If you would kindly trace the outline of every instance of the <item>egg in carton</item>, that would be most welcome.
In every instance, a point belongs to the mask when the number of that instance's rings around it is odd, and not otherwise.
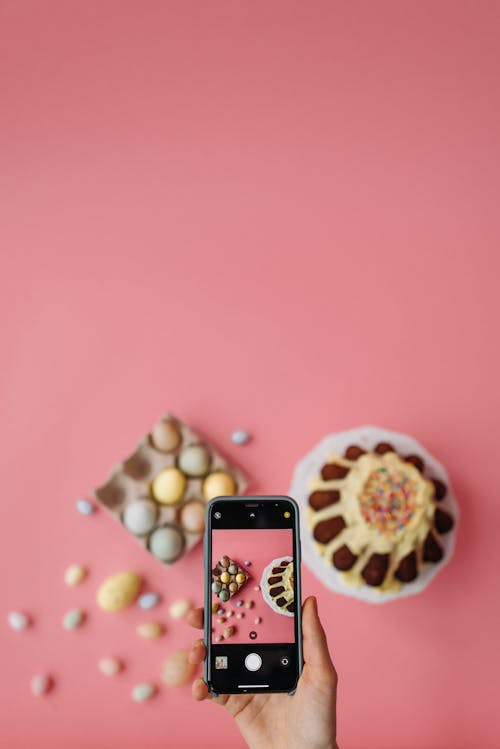
[[[206,502],[217,496],[229,496],[243,494],[249,484],[243,472],[223,458],[213,445],[204,440],[185,423],[170,415],[165,415],[139,443],[135,451],[113,469],[107,482],[93,491],[96,499],[113,514],[138,541],[165,565],[172,564],[201,540],[204,532]]]

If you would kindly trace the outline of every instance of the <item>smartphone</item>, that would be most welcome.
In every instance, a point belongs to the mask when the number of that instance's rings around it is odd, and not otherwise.
[[[298,506],[291,498],[283,496],[216,497],[207,506],[204,553],[205,557],[205,583],[204,632],[207,651],[204,676],[211,694],[294,692],[302,669],[300,551]]]

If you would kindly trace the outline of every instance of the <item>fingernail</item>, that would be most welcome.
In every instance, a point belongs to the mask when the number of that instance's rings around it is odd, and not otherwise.
[[[317,615],[318,613],[318,604],[316,596],[312,596],[312,599],[314,603],[314,607]]]

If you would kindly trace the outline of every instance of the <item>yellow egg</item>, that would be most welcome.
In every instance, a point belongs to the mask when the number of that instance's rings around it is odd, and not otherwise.
[[[237,583],[241,584],[245,582],[246,578],[246,575],[242,573],[238,573],[235,578]]]
[[[186,486],[186,477],[180,470],[175,467],[170,467],[162,470],[155,478],[152,483],[152,491],[153,495],[158,502],[168,505],[174,504],[179,501],[184,493]]]
[[[152,621],[150,622],[145,622],[138,625],[136,631],[139,636],[145,639],[155,639],[159,637],[164,634],[164,629],[163,625],[159,622]]]
[[[222,572],[220,576],[220,581],[223,583],[228,583],[230,579],[230,576],[228,572]]]
[[[206,500],[210,500],[218,496],[229,496],[235,494],[236,487],[234,479],[228,474],[222,471],[218,471],[208,475],[203,484],[203,493]]]
[[[140,576],[133,572],[128,571],[114,574],[106,579],[99,588],[96,596],[97,602],[100,608],[105,611],[117,611],[125,608],[132,604],[137,597],[141,584],[141,580]]]

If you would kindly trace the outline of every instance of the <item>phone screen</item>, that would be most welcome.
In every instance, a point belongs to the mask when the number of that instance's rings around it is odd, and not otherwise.
[[[208,644],[206,676],[210,688],[217,693],[292,691],[298,679],[300,664],[300,571],[297,509],[294,501],[284,497],[239,497],[214,499],[208,509],[206,548],[206,640]]]

